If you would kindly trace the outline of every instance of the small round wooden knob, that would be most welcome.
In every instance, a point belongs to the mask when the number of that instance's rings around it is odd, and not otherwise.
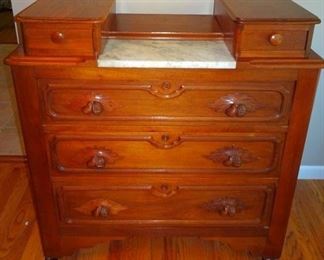
[[[60,32],[55,32],[51,34],[51,38],[52,42],[56,43],[58,44],[63,42],[65,38],[64,33]]]
[[[243,117],[247,114],[248,110],[246,106],[247,105],[241,104],[233,104],[228,108],[226,109],[225,114],[230,117]]]
[[[280,34],[274,34],[270,36],[269,41],[272,44],[270,45],[277,46],[278,46],[282,44],[283,40],[283,36]]]

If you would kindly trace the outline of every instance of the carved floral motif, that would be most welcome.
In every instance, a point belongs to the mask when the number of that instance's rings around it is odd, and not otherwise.
[[[94,200],[88,201],[80,206],[76,208],[74,208],[74,210],[81,213],[85,215],[97,217],[106,218],[110,216],[111,215],[117,215],[118,213],[127,209],[127,207],[120,204],[111,200],[103,199],[96,199]]]
[[[105,112],[111,112],[115,110],[118,106],[118,104],[113,100],[106,96],[104,97],[101,95],[94,95],[94,97],[86,104],[81,108],[82,113],[83,113],[86,115],[91,115],[98,116]]]
[[[154,196],[165,198],[171,197],[175,195],[178,192],[179,188],[180,187],[176,186],[165,184],[161,184],[163,185],[157,186],[152,187],[151,191]]]
[[[182,85],[174,86],[169,82],[167,80],[160,85],[153,85],[147,90],[153,95],[161,98],[168,99],[173,98],[181,95],[184,91],[185,90],[183,86]]]
[[[92,158],[88,161],[87,162],[87,167],[90,168],[100,169],[104,169],[106,168],[108,164],[113,164],[118,160],[122,159],[123,158],[116,153],[109,149],[104,148],[100,148],[98,149],[94,149],[94,154]]]
[[[181,144],[183,141],[180,136],[171,136],[167,133],[158,137],[152,136],[150,137],[149,142],[154,146],[160,149],[171,149]]]
[[[225,113],[227,116],[232,117],[243,117],[247,114],[255,111],[258,109],[262,108],[261,104],[257,102],[257,100],[253,97],[249,95],[240,93],[235,93],[220,97],[219,99],[209,105],[209,107],[217,112]]]
[[[202,206],[207,210],[217,212],[221,215],[226,216],[230,216],[230,217],[234,216],[239,213],[246,208],[243,202],[236,198],[230,197],[223,197],[208,202]]]
[[[232,145],[228,147],[224,147],[213,152],[209,155],[205,157],[210,160],[211,160],[216,163],[222,163],[224,166],[229,167],[237,167],[237,168],[241,167],[243,163],[249,163],[258,160],[258,157],[252,154],[249,150]]]

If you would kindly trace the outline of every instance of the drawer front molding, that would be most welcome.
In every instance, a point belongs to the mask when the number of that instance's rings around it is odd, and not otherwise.
[[[100,84],[96,82],[61,81],[50,81],[43,80],[39,81],[40,93],[44,111],[44,120],[48,122],[57,121],[96,121],[100,120],[121,121],[201,121],[254,122],[265,122],[269,121],[287,123],[289,111],[294,91],[294,82],[264,83],[227,83],[201,84],[197,83],[193,85],[176,82],[158,82],[147,84],[129,84],[114,83]]]
[[[165,133],[154,133],[120,134],[115,135],[97,136],[66,136],[60,135],[48,137],[48,147],[49,155],[54,171],[70,173],[93,173],[126,172],[182,172],[221,173],[265,173],[276,172],[282,151],[284,140],[282,135],[258,135],[251,136],[242,134],[230,136],[220,134],[208,135],[181,135]]]
[[[94,187],[88,186],[60,186],[55,189],[58,197],[58,204],[62,225],[77,224],[96,224],[100,225],[109,224],[132,224],[136,223],[147,224],[174,224],[181,223],[187,225],[202,225],[202,224],[223,226],[236,225],[266,228],[269,222],[274,195],[274,188],[270,186],[197,186],[171,185],[169,189],[166,183],[158,187],[149,185],[137,186],[120,186],[102,187],[98,186]],[[165,189],[166,193],[171,195],[161,196],[156,194],[157,189]]]

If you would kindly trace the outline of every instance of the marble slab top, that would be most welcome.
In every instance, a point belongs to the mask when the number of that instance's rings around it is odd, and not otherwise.
[[[142,68],[192,68],[225,69],[236,69],[236,62],[227,48],[223,40],[192,41],[188,40],[143,40],[109,39],[105,45],[103,53],[99,56],[98,63],[98,67]]]

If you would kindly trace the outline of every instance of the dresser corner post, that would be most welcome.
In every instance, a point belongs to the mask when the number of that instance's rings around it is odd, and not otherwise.
[[[299,169],[300,166],[307,134],[308,128],[320,73],[320,69],[306,69],[299,69],[296,83],[294,101],[292,105],[290,121],[283,156],[281,167],[281,173],[275,199],[268,238],[268,242],[264,250],[263,255],[275,256],[274,259],[279,258],[282,252],[284,244],[294,196],[295,190],[297,184]]]
[[[46,142],[43,137],[43,131],[40,114],[41,106],[39,102],[38,83],[38,79],[35,74],[35,66],[26,66],[22,64],[16,64],[11,66],[18,108],[25,148],[28,156],[29,181],[37,217],[38,224],[40,228],[40,236],[42,241],[43,251],[45,254],[53,252],[60,252],[61,244],[59,233],[59,227],[56,208],[54,203],[50,203],[54,200],[54,195],[47,166],[49,164],[46,153]]]

